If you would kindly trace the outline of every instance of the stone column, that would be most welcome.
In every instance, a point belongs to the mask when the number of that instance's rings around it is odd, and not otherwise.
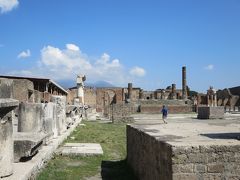
[[[207,94],[206,98],[207,96],[207,106],[211,105],[210,104],[209,95]]]
[[[213,104],[214,98],[212,94],[210,95],[211,101],[210,99],[211,103],[212,108],[213,106],[214,102]]]
[[[84,75],[78,75],[77,78],[77,97],[79,100],[79,101],[83,106],[84,104],[84,81],[86,80],[86,76]]]
[[[166,99],[165,95],[165,91],[163,89],[161,92],[161,99]]]
[[[186,66],[182,67],[182,97],[185,101],[187,98],[187,89],[186,74],[186,67],[184,67]]]
[[[214,94],[214,106],[217,107],[217,96],[218,95]]]
[[[132,83],[128,83],[128,98],[131,102],[132,96]]]
[[[12,116],[13,112],[11,111],[14,109],[18,106],[18,102],[17,100],[9,99],[0,99],[0,178],[4,177],[9,176],[13,173],[13,152],[14,154],[13,147],[13,133]]]
[[[176,84],[172,84],[172,99],[176,99]]]
[[[140,89],[139,94],[139,99],[143,99],[143,91],[144,90]]]

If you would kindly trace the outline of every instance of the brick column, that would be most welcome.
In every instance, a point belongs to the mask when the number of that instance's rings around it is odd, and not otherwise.
[[[183,99],[187,99],[187,89],[186,74],[186,67],[184,67],[186,66],[182,67],[182,97]]]
[[[128,83],[128,99],[131,100],[132,98],[132,83]]]

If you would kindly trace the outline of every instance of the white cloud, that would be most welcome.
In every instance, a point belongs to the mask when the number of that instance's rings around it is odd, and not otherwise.
[[[18,6],[19,3],[18,0],[0,0],[0,12],[3,13],[10,11]]]
[[[20,58],[26,58],[31,56],[31,53],[29,49],[25,51],[23,51],[20,53],[19,53],[17,57]]]
[[[50,77],[54,77],[56,79],[68,79],[73,78],[79,73],[88,75],[88,79],[101,80],[105,80],[111,82],[124,82],[124,77],[123,68],[118,59],[111,60],[110,56],[106,53],[105,53],[94,61],[85,54],[81,52],[79,47],[73,44],[67,44],[65,49],[60,49],[56,47],[50,46],[45,46],[41,51],[41,58],[39,62],[39,68],[43,69]]]
[[[204,69],[207,70],[209,70],[210,71],[214,69],[214,65],[212,64],[207,65]]]
[[[66,48],[69,50],[75,51],[79,51],[80,50],[79,47],[73,44],[66,44]]]
[[[137,67],[133,67],[130,71],[129,73],[134,76],[141,77],[145,76],[146,72],[143,68],[139,67],[135,66]]]
[[[120,60],[115,58],[111,58],[109,54],[104,53],[99,57],[91,58],[86,54],[81,51],[79,47],[73,44],[66,44],[66,47],[62,49],[49,45],[42,48],[40,52],[40,57],[35,67],[32,67],[31,69],[14,72],[12,74],[19,75],[27,75],[43,77],[47,77],[56,80],[62,80],[75,79],[77,74],[85,74],[89,82],[103,80],[112,83],[112,84],[122,86],[126,84],[131,81],[132,77],[137,78],[145,75],[145,70],[136,66],[133,72],[134,76],[130,76],[125,67],[121,64]]]

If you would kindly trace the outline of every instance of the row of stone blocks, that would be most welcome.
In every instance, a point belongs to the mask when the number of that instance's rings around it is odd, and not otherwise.
[[[49,140],[58,136],[65,132],[68,127],[69,127],[81,117],[79,107],[73,106],[66,106],[66,97],[62,96],[53,96],[50,103],[21,103],[19,104],[17,100],[9,99],[0,99],[0,116],[1,120],[0,129],[0,177],[4,177],[8,176],[12,174],[12,165],[13,161],[16,162],[25,161],[29,159],[36,154],[43,144],[47,144]],[[18,107],[17,115],[18,120],[17,131],[13,131],[13,126],[12,122],[15,117],[15,114],[13,110]]]
[[[210,145],[206,146],[202,145],[196,146],[175,146],[148,134],[136,127],[129,125],[127,127],[127,161],[137,177],[142,180],[192,180],[213,179],[217,180],[226,179],[236,180],[240,179],[240,145]]]

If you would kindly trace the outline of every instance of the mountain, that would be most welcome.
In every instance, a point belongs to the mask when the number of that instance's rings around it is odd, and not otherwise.
[[[98,87],[96,88],[105,87],[115,87],[115,86],[108,82],[104,81],[97,81],[93,83],[89,82],[85,82],[85,86]],[[76,84],[75,80],[58,80],[60,81],[55,81],[65,89],[72,88],[70,87],[75,87],[76,85]]]
[[[98,87],[116,87],[114,85],[108,82],[104,81],[98,81],[94,83],[92,83],[94,84],[88,83],[92,85],[89,86]],[[86,85],[87,87],[87,82]]]
[[[76,86],[76,81],[74,80],[60,80],[56,81],[57,83],[65,89],[66,89]]]

